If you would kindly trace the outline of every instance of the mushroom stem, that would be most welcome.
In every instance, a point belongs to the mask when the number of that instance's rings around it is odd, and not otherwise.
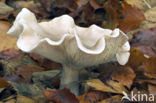
[[[79,78],[79,68],[78,68],[74,66],[68,66],[64,65],[63,68],[62,75],[61,76],[61,80],[60,89],[65,88],[71,89],[69,90],[77,96],[79,95],[79,86],[78,82]]]

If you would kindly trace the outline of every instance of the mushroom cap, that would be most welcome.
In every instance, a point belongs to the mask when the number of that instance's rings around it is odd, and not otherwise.
[[[118,28],[112,31],[113,30],[108,29],[104,29],[96,25],[91,25],[90,27],[86,28],[75,25],[73,18],[67,15],[63,15],[52,20],[48,22],[45,22],[37,23],[37,21],[34,14],[27,9],[23,8],[16,18],[16,19],[13,25],[8,32],[8,34],[13,36],[18,37],[17,45],[22,51],[27,52],[35,52],[49,59],[66,65],[85,66],[90,66],[110,61],[116,55],[118,62],[122,65],[126,64],[128,60],[129,56],[129,51],[130,47],[128,41],[128,37],[121,31]]]

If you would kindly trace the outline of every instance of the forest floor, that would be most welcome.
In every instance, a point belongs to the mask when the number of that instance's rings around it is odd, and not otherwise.
[[[0,0],[0,103],[130,103],[134,102],[139,103],[156,103],[156,0]],[[111,29],[119,28],[128,35],[131,47],[130,52],[130,57],[128,63],[124,66],[119,65],[117,62],[111,62],[98,65],[92,67],[84,68],[81,72],[82,78],[78,83],[80,86],[80,96],[76,96],[72,93],[67,88],[63,89],[59,89],[60,83],[60,76],[59,74],[62,69],[62,65],[58,63],[49,60],[45,58],[34,53],[25,53],[18,49],[16,45],[17,39],[8,35],[7,36],[7,32],[12,25],[17,15],[22,8],[27,8],[33,12],[36,16],[39,22],[44,21],[48,21],[63,14],[67,14],[73,17],[77,25],[82,26],[88,27],[92,24],[95,24],[101,27]],[[123,96],[127,95],[130,100],[126,99],[122,100]],[[131,94],[135,95],[133,99]]]

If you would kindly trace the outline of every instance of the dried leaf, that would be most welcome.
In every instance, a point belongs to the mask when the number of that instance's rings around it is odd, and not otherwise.
[[[127,32],[128,32],[135,29],[139,27],[139,26],[142,22],[143,21],[145,20],[144,14],[143,13],[139,8],[135,7],[133,7],[125,2],[123,4],[123,9],[120,15],[119,24],[119,26],[118,26],[122,31]]]
[[[0,78],[0,88],[5,88],[9,86],[9,82],[8,84],[7,81],[3,80],[5,79]]]
[[[156,74],[156,56],[152,57],[145,61],[143,64],[144,71],[147,73]]]
[[[136,47],[140,50],[145,54],[151,56],[155,55],[156,51],[156,35],[155,31],[156,33],[156,28],[149,28],[151,29],[140,30],[139,32],[135,33],[133,38],[131,42],[132,46]]]
[[[16,73],[18,75],[24,79],[26,83],[27,82],[31,82],[32,78],[33,71],[34,72],[39,72],[44,70],[44,69],[38,66],[37,66],[23,65],[25,66],[18,67]]]
[[[24,53],[18,50],[14,49],[9,49],[5,50],[1,52],[0,53],[0,59],[2,59],[7,60],[20,58],[24,56]]]
[[[22,95],[32,99],[36,101],[38,103],[45,103],[44,93],[44,89],[38,84],[32,84],[22,83],[18,83],[10,82],[10,84],[14,87],[18,94],[18,95]]]
[[[18,94],[16,103],[38,103],[33,100],[33,99],[20,95],[19,96]]]
[[[1,43],[0,47],[0,51],[11,48],[13,48],[17,49],[16,42],[17,39],[9,36],[8,34],[7,36],[6,32],[9,30],[10,26],[10,23],[5,21],[0,21],[0,39]]]
[[[111,76],[112,78],[112,80],[117,80],[118,81],[129,88],[130,90],[130,88],[133,83],[133,81],[136,76],[132,68],[130,67],[122,66],[124,67],[118,67],[117,66],[116,71],[113,72]]]
[[[74,94],[71,93],[69,89],[61,89],[63,90],[54,91],[46,90],[45,93],[45,97],[49,100],[56,103],[79,103],[79,101]]]
[[[62,68],[62,65],[59,63],[54,62],[47,59],[39,55],[34,53],[31,53],[29,54],[30,56],[31,57],[36,61],[38,62],[40,66],[44,67],[46,69],[58,69]]]
[[[148,87],[149,93],[154,94],[156,97],[156,85],[154,85],[148,84]]]
[[[91,86],[91,87],[95,88],[95,90],[103,91],[104,92],[117,93],[122,94],[123,91],[127,92],[126,88],[120,83],[112,81],[107,81],[107,84],[109,85],[104,84],[103,82],[98,79],[94,79],[90,80],[87,80],[87,85]]]
[[[12,100],[8,100],[7,102],[4,103],[16,103],[16,100],[14,99],[10,99]]]
[[[9,6],[4,3],[1,3],[4,1],[0,2],[0,19],[7,19],[9,15],[13,12],[14,9],[13,8]]]
[[[83,94],[83,95],[78,97],[80,101],[80,103],[97,103],[102,100],[110,97],[110,94],[108,93],[103,92],[99,91],[90,91]]]
[[[135,69],[139,66],[147,59],[141,51],[136,48],[131,48],[130,53],[131,54],[129,59],[128,64],[129,65],[133,67],[133,69]]]
[[[119,95],[115,95],[115,96],[110,97],[112,98],[105,99],[97,103],[121,103],[121,97],[123,96]]]

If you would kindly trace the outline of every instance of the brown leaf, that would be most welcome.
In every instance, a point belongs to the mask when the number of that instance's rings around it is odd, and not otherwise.
[[[122,94],[123,91],[127,92],[126,88],[120,83],[113,81],[107,81],[107,84],[109,85],[104,84],[103,82],[98,79],[94,79],[90,80],[87,80],[87,85],[88,85],[92,87],[96,89],[95,90],[106,92],[113,93],[117,93]]]
[[[91,6],[95,9],[102,8],[101,6],[97,4],[95,0],[89,0]]]
[[[49,100],[56,103],[79,103],[79,101],[74,94],[71,93],[69,89],[64,89],[55,91],[46,90],[45,93],[45,97]]]
[[[20,57],[24,56],[24,53],[16,49],[9,49],[5,50],[1,52],[0,53],[0,59],[8,60],[13,59],[22,58]]]
[[[39,65],[47,69],[58,69],[62,68],[62,65],[59,63],[54,62],[47,59],[45,59],[43,63]]]
[[[147,60],[143,63],[143,67],[145,72],[153,74],[156,74],[156,56],[155,56],[153,57],[152,57]]]
[[[121,103],[121,95],[116,95],[114,96],[110,97],[112,98],[105,99],[97,103]]]
[[[147,59],[141,51],[136,48],[131,48],[130,53],[130,57],[128,62],[128,66],[129,65],[133,67],[133,69],[135,69],[139,66],[142,65],[143,62]]]
[[[116,70],[112,73],[111,78],[112,76],[112,80],[117,80],[118,81],[129,88],[130,90],[130,88],[133,83],[133,81],[136,76],[132,68],[131,67],[121,66],[120,67],[116,67]]]
[[[148,87],[149,93],[154,94],[156,97],[156,85],[154,85],[148,84]]]
[[[118,12],[119,4],[118,6],[119,2],[118,0],[112,0],[114,1],[108,0],[104,5],[104,7],[106,11],[106,21],[103,21],[102,26],[102,27],[111,29],[115,29],[118,25],[119,23],[118,21],[119,19],[118,20],[119,16]]]
[[[9,86],[9,83],[6,82],[8,81],[6,81],[2,78],[0,78],[0,88],[5,88]]]
[[[132,46],[136,47],[140,50],[145,54],[151,56],[155,55],[156,53],[156,35],[155,31],[156,33],[156,28],[149,28],[151,29],[140,30],[139,32],[135,33],[133,38],[131,42]]]
[[[47,59],[42,56],[39,55],[35,53],[31,53],[29,54],[30,56],[31,57],[36,61],[38,62],[40,66],[44,67],[46,69],[57,69],[62,68],[62,65],[59,63],[54,62]]]
[[[150,80],[136,80],[136,82],[140,84],[147,83],[156,85],[156,80],[152,80],[148,79]]]
[[[0,45],[0,51],[11,48],[13,48],[17,49],[16,42],[17,39],[10,36],[5,33],[9,30],[10,26],[10,23],[5,21],[0,21],[0,40],[1,44]]]
[[[19,96],[18,94],[16,103],[38,103],[33,100],[33,99],[20,95]]]
[[[78,97],[80,101],[80,103],[97,103],[102,100],[110,97],[110,94],[108,93],[103,92],[99,91],[90,91],[88,92],[87,92],[82,95]]]
[[[142,52],[145,56],[150,57],[155,56],[156,54],[156,50],[153,48],[149,46],[143,45],[137,46],[133,46],[132,44],[132,47],[136,48]]]
[[[23,65],[25,66],[18,67],[17,72],[16,70],[16,74],[20,76],[26,80],[24,81],[31,82],[32,77],[32,73],[35,72],[43,71],[44,69],[38,66],[37,66]]]
[[[123,9],[120,15],[119,24],[119,26],[118,26],[122,31],[127,32],[128,32],[135,29],[139,27],[139,25],[143,22],[141,21],[145,20],[144,14],[143,13],[139,8],[135,7],[133,7],[125,2],[123,2]]]
[[[152,79],[156,79],[156,74],[146,73],[144,73],[145,76]]]
[[[104,81],[111,80],[109,79],[117,81],[123,84],[123,85],[128,87],[129,89],[133,83],[133,81],[136,76],[135,72],[133,70],[130,66],[122,66],[109,63],[104,63],[106,64],[103,64],[98,67],[98,71],[101,73],[100,78],[100,80]]]
[[[39,55],[35,53],[29,53],[29,56],[34,60],[40,63],[43,63],[45,58],[44,57]]]

